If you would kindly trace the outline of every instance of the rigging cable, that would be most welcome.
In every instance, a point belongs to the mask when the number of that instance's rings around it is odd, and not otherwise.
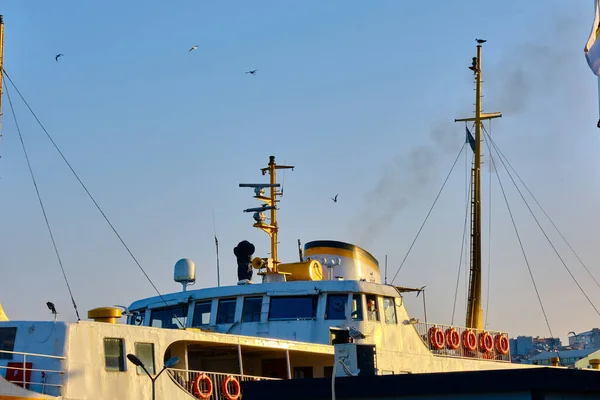
[[[33,171],[26,148],[13,105],[8,89],[8,85],[6,85],[6,91],[7,97],[11,110],[15,124],[24,153],[26,161],[29,171],[44,218],[54,250],[64,278],[78,321],[80,321],[80,317],[74,297],[68,280],[66,274],[63,264],[48,218],[42,199]]]
[[[404,264],[413,247],[430,215],[440,196],[453,170],[456,165],[459,158],[466,144],[464,142],[454,161],[451,168],[434,200],[434,201],[417,233],[408,250],[402,261],[391,282],[392,285],[393,283]]]
[[[506,160],[508,165],[517,177],[521,183],[549,221],[557,232],[561,237],[592,279],[599,288],[600,284],[579,256],[553,221],[525,183],[521,177],[514,168],[507,158],[497,146],[495,150]]]
[[[462,263],[465,250],[466,231],[468,218],[469,206],[470,204],[468,200],[468,160],[468,150],[465,150],[465,186],[467,190],[466,192],[465,207],[465,215],[463,227],[463,231],[461,245],[461,249],[458,267],[458,269],[454,299],[453,309],[452,314],[451,325],[455,324],[454,323],[455,313],[456,308],[458,291],[460,280]]]
[[[509,213],[510,218],[517,237],[527,268],[533,284],[534,289],[540,305],[546,324],[549,330],[550,336],[553,337],[553,334],[550,325],[537,285],[530,265],[525,251],[523,245],[521,238],[519,234],[513,214],[511,209],[503,186],[500,177],[499,173],[495,173]],[[486,142],[491,154],[491,150],[489,140]],[[492,158],[492,164],[495,168],[495,162]]]
[[[155,285],[139,262],[115,228],[97,202],[73,168],[46,129],[31,107],[10,77],[5,68],[2,69],[3,74],[9,81],[37,122],[70,170],[103,217],[126,250],[146,278],[164,303],[168,304],[163,296]]]
[[[517,189],[518,192],[525,203],[529,211],[548,242],[563,265],[579,289],[595,311],[600,317],[600,312],[593,303],[580,284],[576,279],[571,271],[566,264],[564,260],[548,236],[530,207],[521,191],[518,187],[512,175],[506,166],[502,157],[500,157],[500,161],[504,164],[504,168],[505,168],[510,178]],[[488,134],[488,137],[495,149],[497,149],[496,144],[490,139]]]

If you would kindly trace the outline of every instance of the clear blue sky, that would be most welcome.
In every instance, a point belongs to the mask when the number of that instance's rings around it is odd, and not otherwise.
[[[185,256],[197,261],[198,288],[216,284],[212,210],[221,247],[222,282],[234,285],[237,273],[232,249],[243,238],[254,242],[263,257],[268,247],[267,236],[252,227],[252,218],[241,210],[255,204],[249,189],[238,188],[238,183],[262,181],[260,170],[272,155],[298,168],[285,174],[285,192],[280,213],[282,259],[296,260],[296,240],[335,239],[361,244],[382,262],[389,255],[389,276],[393,276],[464,140],[464,127],[452,119],[471,115],[474,96],[469,64],[475,52],[475,37],[487,38],[483,53],[485,111],[504,111],[504,118],[493,122],[492,135],[593,273],[600,277],[597,240],[600,223],[599,135],[596,79],[586,65],[583,50],[593,19],[592,1],[440,1],[422,2],[380,1],[253,1],[249,2],[165,1],[50,2],[6,0],[0,9],[6,24],[5,67],[162,293],[180,289],[172,279],[174,262]],[[126,303],[155,294],[13,92],[13,99],[70,282],[82,316],[92,307]],[[5,95],[3,135],[0,151],[0,299],[10,317],[17,319],[49,318],[44,302],[54,301],[63,320],[75,317],[47,234]],[[410,286],[427,286],[428,320],[450,323],[464,216],[465,168],[464,156],[395,283]],[[488,322],[490,328],[545,337],[548,333],[497,184],[492,186],[492,279]],[[506,177],[502,176],[555,336],[600,326],[600,319],[581,294],[537,228]],[[600,305],[600,290],[552,230],[549,235],[594,303]],[[464,323],[464,275],[460,285],[456,323]],[[484,153],[484,207],[489,208],[487,150]],[[407,299],[410,313],[422,319],[420,300]],[[488,235],[485,223],[484,291],[487,283]],[[243,72],[258,68],[255,77]],[[339,203],[328,200],[339,192]]]

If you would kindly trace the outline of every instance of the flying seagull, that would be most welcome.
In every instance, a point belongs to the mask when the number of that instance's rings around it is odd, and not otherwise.
[[[251,70],[244,73],[254,75],[258,70],[259,69],[254,69],[256,70]]]
[[[190,52],[197,49],[198,47],[198,45],[194,45],[194,46],[190,48],[189,52]]]
[[[334,198],[332,198],[330,199],[334,201],[332,202],[337,202],[337,200],[338,194],[336,194]]]
[[[58,59],[63,56],[64,56],[63,54],[59,54],[55,56],[56,63],[57,61],[58,63]]]
[[[488,40],[480,39],[476,39],[476,41],[478,44],[482,44],[486,42]]]

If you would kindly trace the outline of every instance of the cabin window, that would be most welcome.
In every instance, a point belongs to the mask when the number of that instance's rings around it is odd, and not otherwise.
[[[307,367],[294,367],[293,372],[293,378],[296,379],[309,379],[313,378],[313,367],[309,366]]]
[[[142,362],[150,374],[155,374],[154,349],[154,345],[151,343],[135,343],[135,354]],[[145,374],[143,368],[137,365],[137,374]]]
[[[395,299],[392,297],[385,297],[384,299],[383,297],[384,314],[385,322],[388,324],[397,324],[396,310],[395,305]]]
[[[211,309],[212,305],[212,301],[205,301],[196,303],[194,311],[193,322],[192,326],[195,327],[202,326],[211,324],[210,323]]]
[[[186,304],[176,306],[167,308],[157,309],[151,311],[151,327],[172,329],[185,328],[188,311],[188,306]]]
[[[224,324],[233,323],[235,314],[236,303],[236,299],[221,299],[219,301],[217,315],[217,319],[216,324]]]
[[[5,327],[0,329],[0,360],[13,360],[13,353],[5,353],[2,351],[6,351],[10,352],[14,351],[15,340],[17,328],[15,327]]]
[[[106,371],[125,371],[124,350],[124,340],[120,338],[104,338],[105,366]]]
[[[327,304],[325,316],[325,319],[330,320],[346,320],[346,307],[348,298],[348,294],[329,294],[327,297]]]
[[[242,322],[260,322],[260,316],[262,304],[262,297],[246,297],[244,301],[242,313]]]
[[[360,294],[354,294],[352,297],[352,310],[351,314],[352,320],[361,321],[363,320],[363,312],[362,295]]]
[[[315,319],[317,310],[318,296],[311,295],[309,296],[291,296],[271,297],[270,301],[269,320],[292,320]]]
[[[374,295],[368,295],[366,296],[367,304],[367,310],[368,320],[371,321],[379,321],[379,316],[377,297]]]

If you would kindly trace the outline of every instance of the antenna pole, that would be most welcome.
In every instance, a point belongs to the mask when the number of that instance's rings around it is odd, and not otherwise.
[[[301,242],[299,238],[298,240],[298,247],[299,257],[299,261],[302,262],[303,260],[303,253],[301,245]]]
[[[281,191],[278,192],[276,188],[280,186],[276,181],[276,169],[293,169],[293,166],[276,165],[275,160],[275,156],[270,156],[268,166],[261,169],[262,175],[269,174],[269,184],[240,184],[239,187],[253,187],[255,190],[255,198],[266,203],[263,207],[247,209],[243,212],[254,212],[254,218],[256,222],[253,226],[264,231],[270,236],[271,252],[271,258],[273,267],[271,273],[277,273],[277,267],[280,262],[278,259],[278,231],[277,212],[277,197],[282,195]],[[265,223],[266,218],[264,214],[265,210],[270,210],[270,219],[269,224]],[[264,195],[266,186],[270,188],[269,196]]]
[[[2,105],[3,85],[3,78],[4,74],[3,65],[4,38],[4,30],[3,15],[0,15],[0,138],[1,136],[1,131],[2,123],[1,125],[2,111]]]
[[[477,57],[473,58],[473,64],[470,68],[474,73],[476,81],[476,89],[475,118],[470,118],[456,119],[455,122],[473,121],[475,125],[474,152],[474,161],[472,169],[471,202],[471,238],[470,267],[469,288],[466,321],[466,327],[479,330],[483,329],[483,317],[481,287],[481,277],[482,273],[481,266],[481,184],[480,180],[481,162],[482,121],[494,118],[498,118],[502,116],[501,112],[489,113],[482,113],[481,108],[481,86],[482,82],[481,65],[481,53],[483,41],[478,41],[477,50]]]
[[[387,264],[388,257],[389,256],[385,255],[385,261],[384,278],[384,283],[387,284],[387,272],[388,262]]]
[[[220,287],[220,271],[219,252],[219,247],[218,240],[216,235],[215,233],[214,239],[215,237],[216,253],[216,257],[217,275],[218,287]]]

